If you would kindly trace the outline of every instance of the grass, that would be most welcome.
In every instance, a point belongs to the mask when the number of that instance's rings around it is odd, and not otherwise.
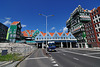
[[[21,54],[8,54],[3,56],[2,57],[0,53],[0,61],[17,61],[22,59],[24,57],[19,55]]]

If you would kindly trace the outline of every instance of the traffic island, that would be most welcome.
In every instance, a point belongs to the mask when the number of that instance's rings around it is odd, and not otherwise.
[[[48,52],[46,54],[46,49],[42,49],[44,55],[48,57],[51,57]]]

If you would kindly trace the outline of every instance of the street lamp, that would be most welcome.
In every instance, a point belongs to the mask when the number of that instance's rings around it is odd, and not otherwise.
[[[53,15],[49,15],[39,14],[39,15],[47,17],[46,18],[46,55],[47,53],[47,18],[50,16],[55,16]]]

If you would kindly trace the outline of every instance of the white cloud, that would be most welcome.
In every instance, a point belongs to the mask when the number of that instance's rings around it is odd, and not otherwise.
[[[23,24],[20,26],[25,27],[27,26]]]
[[[65,27],[63,28],[63,32],[67,32],[66,31],[68,32],[68,29],[69,28]]]
[[[10,21],[11,18],[7,17],[5,19],[1,19],[5,22],[2,24],[9,25],[13,22]]]
[[[58,30],[61,31],[62,31],[62,29]]]
[[[54,30],[55,28],[56,27],[52,27],[51,30]]]
[[[4,19],[9,20],[12,18],[7,17]]]
[[[9,25],[11,24],[11,21],[7,20],[2,24]]]

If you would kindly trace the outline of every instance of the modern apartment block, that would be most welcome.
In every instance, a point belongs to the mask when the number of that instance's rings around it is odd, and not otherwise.
[[[13,22],[8,30],[7,37],[7,39],[11,42],[16,42],[17,40],[21,40],[21,35],[22,37],[21,31],[21,27],[22,29],[21,24],[19,21],[14,21],[16,22]]]
[[[86,9],[85,11],[80,5],[71,13],[71,14],[70,18],[66,21],[66,25],[68,29],[68,31],[72,33],[75,37],[77,40],[77,46],[80,48],[88,48],[86,36],[85,30],[84,26],[86,23],[91,21],[90,16],[91,11]]]
[[[93,30],[95,37],[94,41],[95,41],[97,42],[93,44],[93,47],[100,47],[100,5],[98,8],[93,10],[90,14],[91,20],[93,27],[94,32]],[[87,43],[92,42],[93,42],[93,40],[92,40]]]
[[[4,42],[6,39],[6,38],[8,27],[1,23],[0,24],[0,42]]]

